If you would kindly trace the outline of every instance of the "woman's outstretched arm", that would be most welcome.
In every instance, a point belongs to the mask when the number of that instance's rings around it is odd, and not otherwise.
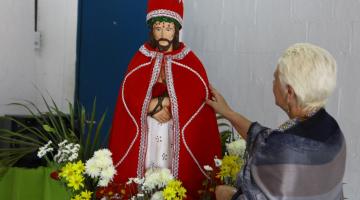
[[[228,120],[229,120],[234,127],[241,136],[242,138],[246,139],[248,131],[252,122],[245,117],[238,113],[232,110],[228,105],[226,101],[222,95],[214,88],[210,85],[210,89],[213,95],[212,99],[207,99],[206,102],[208,105],[212,107],[215,111],[216,112],[223,116]]]

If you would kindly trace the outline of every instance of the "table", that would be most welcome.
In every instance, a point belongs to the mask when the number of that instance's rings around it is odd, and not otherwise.
[[[24,168],[19,168],[15,167],[13,168],[9,168],[3,177],[0,178],[0,199],[3,200],[70,200],[70,196],[61,183],[50,178],[50,174],[52,171],[52,169],[45,167],[40,167],[32,169]]]

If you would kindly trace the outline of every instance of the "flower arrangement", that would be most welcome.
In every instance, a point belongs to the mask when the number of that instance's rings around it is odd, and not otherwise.
[[[237,175],[239,172],[243,163],[242,159],[240,157],[231,155],[225,155],[222,160],[222,163],[220,167],[220,171],[218,174],[223,183],[227,185],[235,185]]]
[[[37,154],[39,158],[45,158],[55,171],[51,175],[52,178],[63,183],[68,190],[71,196],[71,200],[90,200],[93,196],[92,188],[91,185],[103,186],[107,186],[116,173],[111,156],[111,152],[107,149],[101,149],[96,151],[93,157],[88,160],[85,165],[82,160],[78,160],[78,153],[80,149],[80,144],[69,143],[66,139],[54,147],[52,146],[52,142],[50,141],[44,146],[40,147]],[[53,152],[57,147],[57,154],[53,157]],[[52,155],[54,162],[49,159],[48,154]],[[91,182],[90,186],[84,184],[87,182]]]
[[[208,200],[215,199],[215,195],[214,192],[217,185],[230,185],[235,186],[237,175],[240,171],[244,163],[244,157],[246,146],[246,141],[239,136],[238,134],[234,133],[233,127],[221,116],[217,116],[218,125],[220,132],[222,148],[222,159],[215,157],[214,160],[215,168],[210,167],[212,166],[205,165],[204,168],[209,178],[205,179],[203,182],[203,188],[198,191],[200,195],[200,200]]]
[[[96,200],[97,199],[105,200],[120,199],[131,199],[131,197],[132,196],[128,195],[132,193],[130,191],[126,191],[127,187],[126,189],[125,185],[119,184],[115,184],[111,183],[106,187],[98,187],[95,193]]]
[[[85,173],[91,177],[92,178],[98,180],[98,186],[105,187],[111,182],[113,178],[116,173],[116,170],[113,164],[112,158],[111,157],[112,153],[107,149],[100,149],[94,153],[94,156],[87,161],[86,164],[85,169]]]
[[[227,150],[222,160],[215,160],[215,161],[219,167],[220,171],[219,170],[218,175],[224,184],[235,186],[237,175],[240,171],[242,166],[243,166],[244,162],[243,156],[246,148],[246,144],[245,140],[244,140],[240,138],[240,139],[234,141],[226,144]]]
[[[244,162],[243,156],[245,151],[246,145],[245,141],[242,139],[238,139],[232,142],[223,145],[226,146],[226,150],[225,154],[222,159],[215,157],[214,159],[215,169],[208,165],[205,165],[204,168],[209,178],[205,179],[203,182],[203,188],[198,191],[200,196],[200,200],[210,200],[215,199],[215,189],[217,185],[224,185],[222,184],[228,185],[235,186],[236,182],[237,175],[240,171],[242,166],[243,166]]]
[[[228,154],[234,156],[243,157],[244,153],[245,153],[246,145],[246,141],[244,139],[240,138],[232,142],[228,143],[226,143],[226,146]]]
[[[203,166],[208,177],[211,177],[208,179],[207,177],[202,183],[203,188],[202,189],[198,191],[200,199],[203,200],[210,200],[215,199],[215,189],[218,184],[220,184],[220,180],[218,176],[215,175],[217,174],[214,169],[214,168],[208,165],[204,165],[206,166]]]
[[[181,200],[185,198],[186,196],[186,190],[182,185],[182,183],[178,180],[171,180],[167,185],[162,192],[162,196],[164,197],[164,200]],[[162,197],[160,197],[156,199],[160,199]]]
[[[96,100],[94,100],[91,112],[87,112],[84,106],[78,104],[74,105],[69,102],[69,114],[61,112],[52,98],[50,104],[43,95],[42,97],[45,107],[45,111],[41,111],[34,103],[25,100],[24,103],[13,103],[10,105],[19,106],[25,109],[33,119],[38,123],[34,126],[25,124],[15,118],[5,117],[20,127],[18,132],[6,129],[0,129],[0,138],[4,144],[16,145],[20,148],[6,148],[0,147],[0,165],[5,169],[12,166],[21,158],[30,153],[36,153],[39,159],[45,159],[48,167],[55,169],[49,176],[64,185],[68,190],[72,200],[85,199],[95,199],[95,190],[99,187],[108,185],[115,173],[115,169],[112,162],[111,156],[111,152],[106,149],[100,149],[107,145],[107,137],[108,133],[102,131],[102,126],[106,116],[105,112],[97,119],[96,108]]]
[[[101,188],[97,193],[97,198],[112,199],[122,199],[145,200],[181,200],[186,198],[186,189],[182,185],[182,183],[174,178],[169,169],[165,168],[150,168],[145,174],[144,178],[129,178],[129,181],[124,185],[111,185],[107,187]]]
[[[133,180],[139,189],[136,195],[132,197],[136,199],[155,200],[180,200],[186,197],[186,189],[182,185],[182,183],[174,178],[169,169],[165,168],[152,168],[147,170],[144,178],[140,179],[129,179],[129,182],[126,184],[131,184]]]

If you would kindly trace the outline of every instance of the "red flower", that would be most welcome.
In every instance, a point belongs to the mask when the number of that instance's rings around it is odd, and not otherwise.
[[[130,199],[132,195],[136,194],[137,193],[136,189],[137,185],[134,183],[129,185],[123,184],[119,184],[111,183],[106,187],[101,187],[97,188],[96,193],[96,197],[97,199],[101,199],[102,197],[106,197],[110,199],[115,199],[116,195],[118,198],[120,195],[120,199]]]
[[[105,195],[106,189],[107,188],[101,187],[97,189],[96,192],[96,198],[101,199],[101,198],[107,196]]]
[[[59,173],[58,171],[53,171],[50,175],[51,178],[55,180],[60,180]]]

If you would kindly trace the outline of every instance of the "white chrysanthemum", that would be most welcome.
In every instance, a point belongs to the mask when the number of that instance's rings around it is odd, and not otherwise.
[[[113,162],[111,156],[111,152],[107,149],[102,149],[95,152],[93,157],[86,162],[85,169],[85,173],[92,177],[93,178],[98,178],[100,179],[98,183],[99,186],[106,187],[110,181],[112,181],[113,178],[116,173],[116,170],[113,164]],[[133,179],[129,179],[129,181],[132,180]]]
[[[95,178],[99,178],[98,186],[106,187],[110,181],[112,181],[113,178],[116,173],[116,170],[113,164],[110,151],[106,149],[102,149],[95,152],[93,157],[86,162],[85,167],[85,173],[89,175],[90,177]]]
[[[152,196],[150,200],[164,200],[163,194],[162,191],[157,191],[159,192],[155,192]]]
[[[151,191],[155,189],[157,185],[157,181],[155,179],[151,178],[147,178],[147,180],[146,178],[142,186],[142,190],[145,191]]]
[[[237,140],[233,142],[226,144],[227,149],[229,153],[229,155],[236,156],[243,156],[244,153],[246,148],[246,144],[245,140],[241,139],[239,140]]]
[[[95,151],[94,156],[95,157],[111,157],[112,155],[112,153],[107,149],[102,149]]]
[[[170,170],[166,168],[162,168],[164,169],[160,169],[160,174],[162,179],[171,180],[173,179],[173,177]]]
[[[103,169],[113,165],[113,161],[112,161],[111,157],[94,157],[91,159],[94,159],[97,166],[98,167]]]
[[[98,167],[97,166],[94,160],[92,159],[91,159],[87,161],[85,165],[85,173],[89,175],[90,177],[95,178],[99,176],[100,174],[100,168]]]
[[[145,180],[143,184],[143,189],[147,191],[149,191],[153,190],[157,188],[161,188],[165,187],[170,180],[174,179],[169,169],[165,168],[161,169],[162,168],[156,168],[152,169],[149,169],[145,174]]]
[[[133,180],[136,184],[140,185],[144,183],[145,179],[146,178],[140,178],[142,179],[138,178],[134,178]]]
[[[114,166],[110,166],[106,168],[101,171],[100,175],[101,179],[108,179],[112,180],[114,176],[116,173],[115,167]]]
[[[213,168],[211,166],[207,165],[205,165],[204,168],[206,171],[213,171]]]
[[[100,179],[98,183],[98,186],[105,187],[107,187],[110,181],[110,179]]]

